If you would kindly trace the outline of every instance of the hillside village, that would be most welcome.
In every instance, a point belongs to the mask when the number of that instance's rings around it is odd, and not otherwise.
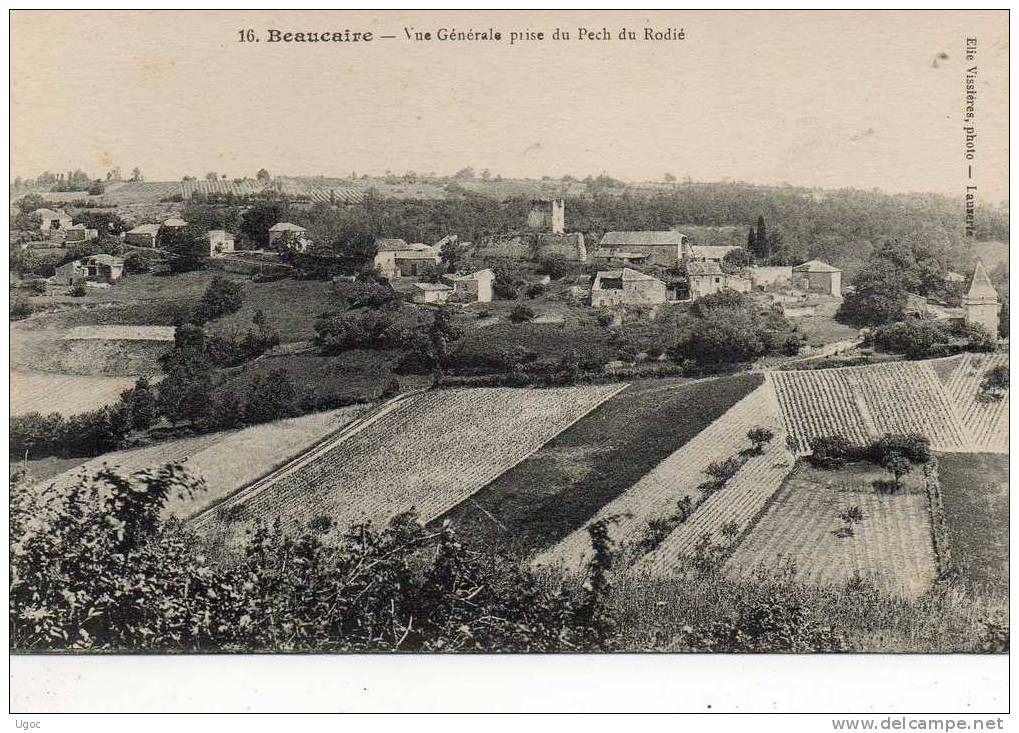
[[[202,491],[167,500],[158,513],[182,520],[212,557],[227,564],[251,550],[252,527],[263,521],[323,535],[369,522],[378,528],[412,510],[424,532],[455,526],[468,545],[517,559],[523,566],[582,575],[599,562],[596,538],[604,530],[618,569],[645,584],[672,581],[744,583],[757,571],[781,574],[791,556],[797,581],[821,594],[865,584],[882,598],[916,604],[941,588],[962,589],[998,624],[1007,580],[998,545],[973,539],[969,522],[985,523],[989,538],[1000,538],[1002,486],[1007,507],[1008,269],[1006,217],[997,209],[982,212],[987,239],[969,246],[927,200],[869,194],[669,183],[627,186],[609,179],[534,181],[408,178],[301,179],[260,173],[253,179],[191,178],[175,183],[83,179],[75,192],[48,174],[11,190],[12,465],[31,487],[72,486],[81,467],[119,466],[131,475],[177,460],[204,481]],[[884,650],[924,651],[906,627],[889,628]],[[968,473],[981,477],[984,499],[966,494]],[[953,648],[968,649],[987,640],[956,636]]]

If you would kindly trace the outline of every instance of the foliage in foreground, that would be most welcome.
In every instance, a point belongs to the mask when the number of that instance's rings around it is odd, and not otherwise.
[[[106,468],[57,493],[27,489],[17,475],[11,482],[11,648],[17,651],[336,651],[549,652],[642,650],[754,652],[823,652],[875,649],[859,638],[884,625],[925,631],[921,651],[1000,651],[1008,646],[1008,617],[977,615],[983,610],[942,593],[918,605],[880,598],[862,584],[826,594],[779,577],[749,583],[724,579],[716,565],[700,567],[686,577],[668,580],[639,578],[612,572],[618,556],[607,530],[612,517],[589,525],[594,553],[583,579],[528,568],[465,548],[448,523],[435,530],[425,529],[411,512],[398,516],[380,532],[364,524],[340,533],[325,516],[313,521],[307,530],[292,535],[279,526],[254,528],[240,556],[220,564],[203,555],[200,542],[176,521],[160,522],[160,509],[173,494],[191,495],[204,489],[178,465],[171,465],[127,476]],[[852,625],[856,640],[847,635],[845,625]]]

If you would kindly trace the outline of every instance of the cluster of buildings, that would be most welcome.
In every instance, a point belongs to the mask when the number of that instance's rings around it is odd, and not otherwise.
[[[978,259],[968,290],[962,298],[961,307],[950,307],[915,294],[908,294],[905,311],[906,317],[925,318],[948,323],[962,323],[979,326],[992,335],[997,334],[1001,305],[998,294],[990,280],[982,261]],[[957,273],[949,272],[944,277],[946,282],[958,285],[965,282],[965,277]]]

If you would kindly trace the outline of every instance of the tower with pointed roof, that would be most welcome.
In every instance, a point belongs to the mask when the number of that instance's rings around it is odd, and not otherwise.
[[[975,324],[981,326],[993,336],[997,338],[1000,307],[998,295],[989,278],[981,260],[978,259],[969,290],[963,299],[962,303],[965,314],[965,321],[967,325]]]

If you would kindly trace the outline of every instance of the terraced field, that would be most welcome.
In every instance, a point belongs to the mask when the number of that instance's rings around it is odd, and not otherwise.
[[[702,472],[711,462],[726,459],[749,447],[747,431],[758,425],[776,424],[779,420],[773,387],[766,381],[681,447],[667,457],[623,494],[603,507],[592,520],[616,515],[617,521],[609,530],[616,543],[629,544],[639,541],[651,520],[668,515],[679,500],[688,495],[697,499],[697,487],[708,477]],[[536,556],[534,563],[540,565],[561,566],[569,570],[580,569],[589,556],[590,544],[585,525],[571,533],[561,542]]]
[[[268,183],[255,180],[245,180],[237,181],[219,179],[212,181],[204,180],[180,182],[178,191],[186,201],[195,195],[226,194],[242,197],[256,195],[271,190],[293,197],[305,197],[315,202],[321,203],[354,204],[363,200],[363,192],[347,186],[334,186],[320,185],[313,182],[291,179],[278,179]]]
[[[206,490],[189,500],[171,498],[163,513],[165,518],[171,516],[186,518],[260,477],[346,425],[366,410],[366,406],[353,406],[274,422],[243,429],[202,435],[104,455],[84,463],[36,486],[37,491],[53,485],[58,490],[75,479],[83,472],[93,473],[104,464],[131,473],[173,462],[182,462],[192,474],[206,479]]]
[[[948,397],[966,434],[967,440],[966,451],[1008,453],[1008,430],[1009,396],[1007,391],[1001,400],[980,397],[979,388],[986,372],[996,366],[1009,366],[1009,355],[1005,353],[993,354],[968,354],[952,358],[956,365],[943,380]]]
[[[453,508],[627,385],[601,385],[550,389],[517,389],[495,388],[438,390],[403,399],[342,440],[326,443],[195,519],[195,526],[204,535],[229,548],[241,541],[250,519],[305,524],[323,515],[342,527],[365,520],[381,524],[398,513],[415,508],[425,522]]]
[[[876,478],[886,478],[887,474],[868,464],[848,466],[836,473],[822,472],[805,465],[800,466],[790,475],[766,513],[737,547],[725,565],[725,572],[748,577],[761,570],[780,572],[791,564],[797,580],[814,585],[844,584],[856,574],[890,594],[914,598],[929,589],[935,578],[936,569],[927,496],[915,482],[904,493],[893,495],[876,493],[870,483]],[[853,505],[863,510],[864,519],[854,525],[852,536],[839,536],[838,531],[845,525],[839,515]]]
[[[921,362],[899,362],[879,365],[803,371],[775,372],[771,374],[787,431],[794,438],[798,453],[807,453],[810,438],[840,433],[856,443],[865,443],[886,433],[918,432],[927,436],[936,450],[961,450],[969,442],[935,371],[929,364]]]

